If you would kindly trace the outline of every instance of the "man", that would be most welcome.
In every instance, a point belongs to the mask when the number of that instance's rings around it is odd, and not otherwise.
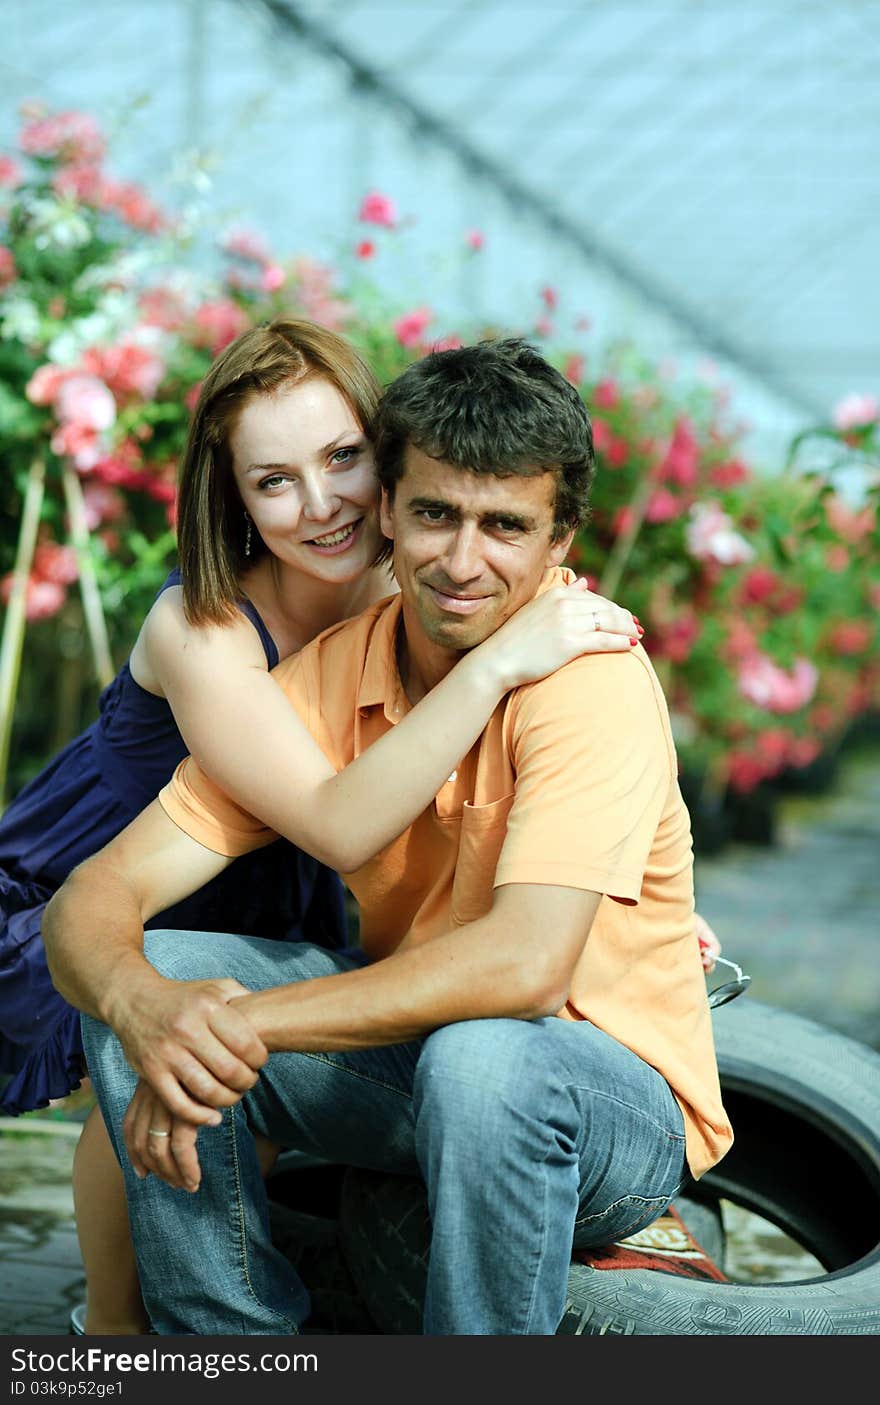
[[[584,658],[508,696],[433,804],[402,836],[347,880],[360,906],[362,955],[212,934],[151,933],[141,954],[142,921],[273,835],[214,787],[190,757],[152,809],[65,884],[47,912],[46,937],[54,977],[65,995],[105,1024],[85,1020],[88,1063],[118,1147],[122,1121],[134,1168],[121,1150],[145,1303],[159,1332],[295,1333],[309,1308],[295,1271],[271,1245],[254,1133],[333,1161],[424,1176],[433,1235],[424,1323],[426,1334],[553,1334],[563,1311],[571,1244],[600,1244],[637,1231],[725,1152],[732,1136],[720,1097],[706,996],[694,933],[691,841],[664,699],[645,653]],[[593,462],[589,416],[573,388],[530,347],[512,339],[432,355],[408,369],[385,393],[376,445],[383,530],[392,543],[400,595],[327,632],[274,674],[337,769],[381,736],[470,650],[538,591],[554,584],[586,503]]]

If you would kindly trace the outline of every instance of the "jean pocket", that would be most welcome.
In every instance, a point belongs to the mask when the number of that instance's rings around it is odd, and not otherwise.
[[[666,1210],[690,1179],[688,1172],[673,1186],[668,1193],[652,1197],[629,1195],[622,1197],[600,1212],[581,1216],[575,1221],[574,1248],[584,1248],[607,1244],[621,1240],[645,1228]]]

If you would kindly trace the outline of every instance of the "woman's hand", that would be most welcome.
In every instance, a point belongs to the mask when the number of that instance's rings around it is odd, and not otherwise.
[[[609,652],[628,652],[638,641],[644,632],[630,611],[589,590],[584,579],[580,578],[568,585],[553,587],[523,606],[480,646],[499,670],[503,686],[508,689],[543,678],[580,655]]]
[[[714,970],[715,960],[721,953],[721,943],[708,923],[699,914],[695,912],[695,928],[704,972],[708,974]]]

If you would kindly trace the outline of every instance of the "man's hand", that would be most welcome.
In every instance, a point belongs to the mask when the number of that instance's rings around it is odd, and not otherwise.
[[[123,1122],[123,1131],[127,1150],[135,1173],[142,1179],[152,1173],[173,1187],[195,1192],[200,1184],[201,1172],[196,1145],[199,1127],[193,1123],[172,1115],[153,1089],[142,1078],[138,1084]]]
[[[219,1108],[232,1105],[257,1082],[258,1073],[269,1055],[265,1045],[246,1016],[228,1002],[250,993],[238,981],[229,978],[184,982],[156,978],[138,985],[136,993],[115,1009],[111,1023],[122,1045],[129,1065],[152,1087],[171,1115],[197,1125],[220,1123]]]

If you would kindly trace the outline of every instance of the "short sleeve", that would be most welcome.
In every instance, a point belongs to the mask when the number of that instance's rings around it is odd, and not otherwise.
[[[516,771],[515,796],[495,877],[495,887],[508,883],[539,883],[593,890],[632,904],[639,901],[644,873],[674,777],[669,746],[649,665],[634,655],[596,655],[578,659],[547,678],[520,691],[512,705],[509,743]]]
[[[187,834],[212,851],[228,857],[237,857],[273,842],[279,835],[236,803],[206,774],[191,756],[180,762],[171,780],[158,795],[159,803],[172,821]]]

